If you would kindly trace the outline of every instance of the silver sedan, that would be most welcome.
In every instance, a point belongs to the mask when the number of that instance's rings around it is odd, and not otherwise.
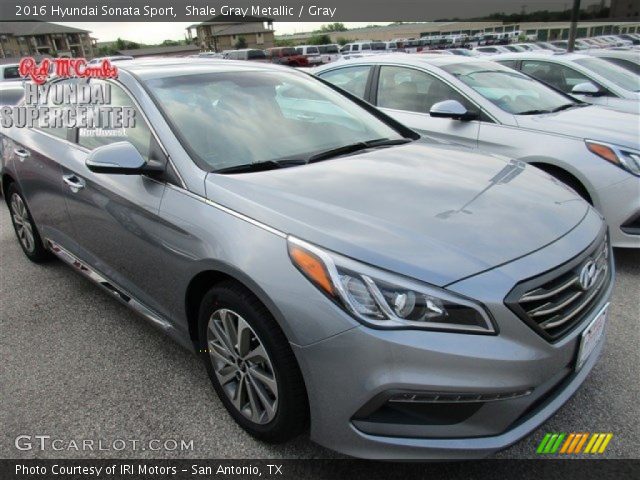
[[[533,164],[569,185],[602,212],[610,227],[614,246],[640,248],[640,157],[637,116],[579,102],[507,67],[483,58],[478,59],[454,56],[404,55],[387,55],[335,63],[314,70],[316,75],[374,104],[400,122],[430,137],[507,156]]]

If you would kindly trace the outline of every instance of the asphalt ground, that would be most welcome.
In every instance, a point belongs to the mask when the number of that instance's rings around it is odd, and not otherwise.
[[[340,456],[312,443],[306,434],[282,445],[268,445],[252,439],[232,421],[213,391],[205,371],[199,360],[101,290],[60,262],[36,265],[27,260],[17,244],[4,201],[0,202],[0,458],[37,458],[332,458]],[[494,457],[499,458],[536,458],[536,448],[546,432],[610,432],[615,435],[601,458],[640,458],[640,385],[638,371],[640,360],[640,251],[616,250],[617,283],[611,307],[605,349],[599,362],[578,392],[546,423],[525,439]],[[74,449],[40,449],[35,441],[31,450],[17,450],[15,440],[18,435],[45,435],[64,440],[103,439],[108,450],[78,451]],[[151,439],[193,441],[193,449],[180,451],[170,441],[169,450],[140,449]],[[139,440],[138,449],[114,450],[114,439]]]

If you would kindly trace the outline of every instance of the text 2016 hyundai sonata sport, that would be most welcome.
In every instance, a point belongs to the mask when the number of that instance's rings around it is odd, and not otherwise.
[[[137,123],[120,138],[72,130],[3,129],[2,142],[5,161],[3,188],[20,244],[28,258],[39,262],[53,253],[152,321],[176,340],[202,356],[217,394],[234,419],[249,433],[266,441],[284,441],[310,427],[311,439],[330,448],[359,457],[416,459],[481,457],[508,446],[538,427],[572,395],[591,370],[601,351],[614,273],[606,226],[601,216],[575,193],[535,167],[454,147],[432,146],[369,105],[306,74],[278,66],[227,61],[160,61],[119,63],[120,78],[112,83],[112,105],[135,105]]]

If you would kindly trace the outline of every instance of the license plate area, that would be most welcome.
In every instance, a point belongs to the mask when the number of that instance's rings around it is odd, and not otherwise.
[[[582,333],[580,339],[580,344],[576,364],[576,370],[580,370],[600,341],[603,335],[607,318],[609,304],[607,303],[598,313],[592,321]]]

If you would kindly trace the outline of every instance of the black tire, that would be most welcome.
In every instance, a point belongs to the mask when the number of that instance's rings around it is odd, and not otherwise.
[[[5,193],[5,200],[7,204],[16,236],[23,251],[29,260],[35,263],[42,263],[52,259],[51,253],[45,248],[25,199],[15,183],[11,183]],[[31,236],[30,241],[25,240],[25,228],[30,230]],[[25,206],[22,212],[13,210],[20,205]],[[26,224],[22,227],[19,222]]]
[[[294,354],[284,334],[266,307],[249,291],[241,285],[233,281],[226,281],[218,284],[209,290],[202,300],[199,311],[199,325],[200,353],[214,388],[224,406],[237,423],[252,436],[269,443],[278,443],[286,441],[300,434],[307,428],[309,420],[309,411],[307,395],[302,376]],[[265,423],[257,423],[248,418],[235,406],[216,375],[216,367],[208,349],[208,326],[213,314],[222,310],[228,310],[238,315],[250,326],[253,339],[261,342],[268,355],[277,386],[277,404],[273,418]],[[218,365],[225,365],[218,361]],[[224,367],[230,369],[235,367]]]

